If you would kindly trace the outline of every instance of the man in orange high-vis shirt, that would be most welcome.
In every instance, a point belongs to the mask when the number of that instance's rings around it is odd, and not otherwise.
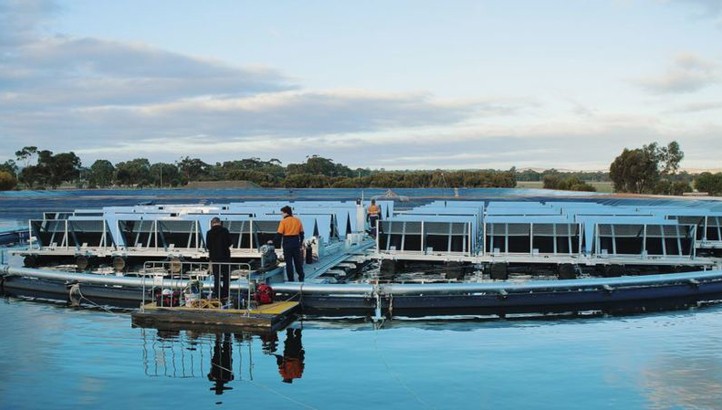
[[[304,232],[302,223],[298,218],[293,216],[292,209],[288,206],[284,206],[281,210],[283,217],[279,224],[277,231],[277,237],[281,237],[286,270],[287,280],[291,282],[294,281],[294,270],[296,271],[300,282],[304,282],[303,260],[301,248],[304,238]]]
[[[376,232],[377,222],[380,218],[381,214],[381,208],[376,204],[375,199],[372,199],[370,205],[367,210],[367,219],[369,222],[372,236],[376,236]]]

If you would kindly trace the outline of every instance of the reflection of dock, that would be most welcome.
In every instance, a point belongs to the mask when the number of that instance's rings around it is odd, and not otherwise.
[[[232,309],[200,308],[184,306],[171,307],[167,306],[159,306],[155,303],[148,303],[139,310],[132,313],[133,324],[142,327],[164,327],[172,326],[180,328],[189,327],[201,327],[210,328],[214,327],[246,329],[256,329],[275,330],[283,327],[295,319],[295,313],[299,308],[299,302],[287,301],[282,301],[258,306],[250,309]]]

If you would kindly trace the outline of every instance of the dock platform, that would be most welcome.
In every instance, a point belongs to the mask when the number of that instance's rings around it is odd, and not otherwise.
[[[142,327],[166,327],[171,326],[180,328],[189,327],[217,328],[225,330],[230,328],[239,329],[277,330],[291,323],[296,318],[295,314],[300,308],[300,303],[292,301],[282,301],[257,306],[250,309],[227,309],[179,306],[172,307],[164,306],[159,306],[155,303],[149,303],[142,306],[139,310],[132,313],[132,325]]]

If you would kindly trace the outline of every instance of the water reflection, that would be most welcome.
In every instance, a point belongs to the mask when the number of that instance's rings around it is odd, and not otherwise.
[[[232,383],[243,381],[253,381],[254,375],[253,342],[260,340],[262,353],[274,359],[283,383],[289,383],[301,378],[305,365],[305,353],[302,343],[302,329],[286,329],[282,355],[279,349],[279,333],[274,331],[257,332],[213,333],[200,331],[156,329],[141,329],[143,342],[143,363],[145,375],[151,377],[188,378],[206,379],[212,384],[208,389],[218,395],[233,389]],[[267,361],[262,364],[273,366],[274,361]]]
[[[225,387],[226,384],[234,379],[232,360],[232,346],[231,341],[232,337],[231,333],[215,334],[215,342],[214,346],[210,372],[208,374],[208,380],[214,382],[214,386],[210,390],[214,390],[216,395],[222,394],[224,390],[229,390],[233,387]]]
[[[286,339],[284,343],[284,349],[283,356],[275,354],[280,374],[284,383],[292,383],[294,379],[301,379],[304,367],[305,352],[302,345],[301,336],[301,329],[286,329]]]
[[[702,409],[719,409],[722,403],[722,362],[717,354],[703,355],[697,352],[693,352],[688,355],[670,354],[664,355],[653,361],[643,374],[644,386],[648,393],[651,408],[660,409],[679,408]],[[716,351],[710,348],[709,352]]]

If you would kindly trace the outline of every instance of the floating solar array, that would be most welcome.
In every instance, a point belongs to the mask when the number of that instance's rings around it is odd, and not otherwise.
[[[513,256],[548,256],[692,258],[701,250],[713,254],[722,247],[722,214],[714,201],[693,206],[610,205],[593,202],[532,202],[436,201],[429,204],[398,213],[381,222],[377,251],[381,254],[392,254],[395,259],[423,259],[422,255],[446,257]]]

